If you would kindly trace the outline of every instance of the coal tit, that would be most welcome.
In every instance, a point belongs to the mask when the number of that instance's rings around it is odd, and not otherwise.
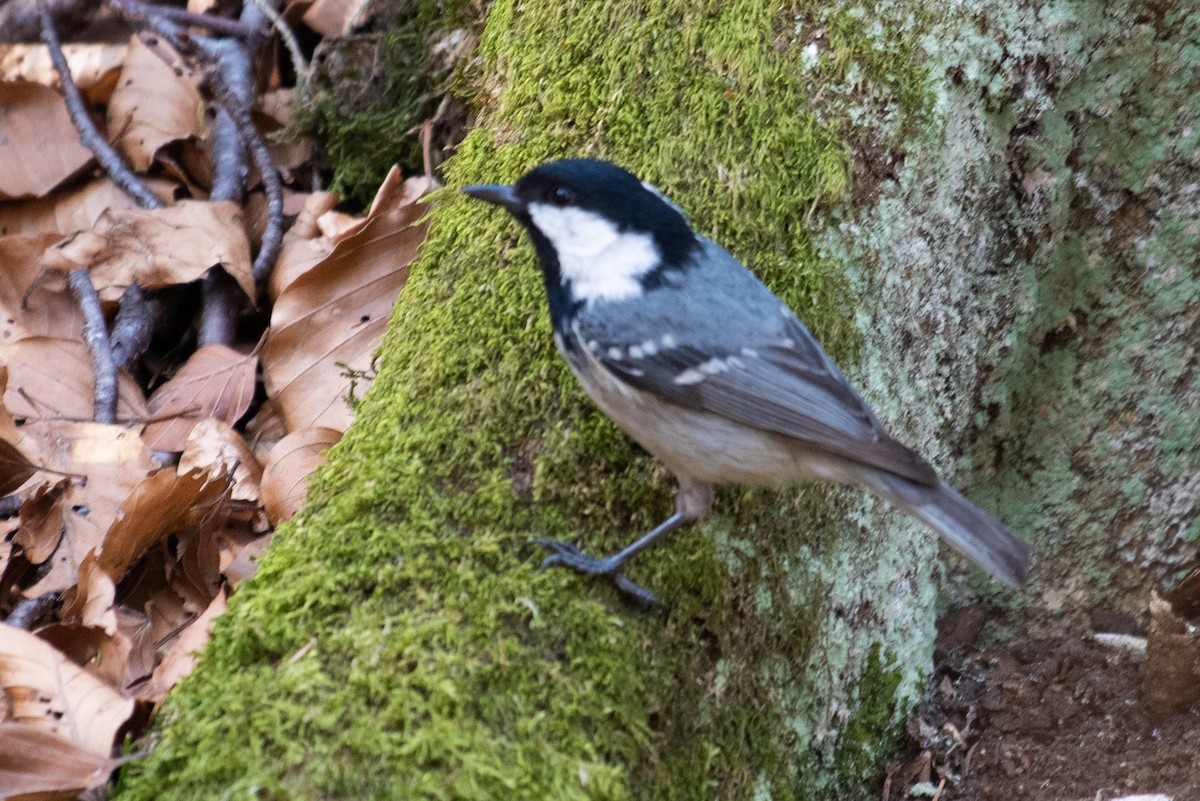
[[[542,566],[560,565],[613,579],[622,590],[649,604],[656,598],[622,573],[630,559],[666,534],[708,513],[715,484],[774,484],[814,478],[860,485],[922,521],[998,580],[1015,587],[1027,577],[1031,550],[1021,538],[945,484],[923,458],[891,437],[797,316],[726,250],[695,232],[681,210],[653,187],[621,168],[603,161],[576,159],[541,164],[512,185],[474,185],[461,190],[470,196],[505,208],[528,230],[542,268],[556,344],[591,399],[635,440],[662,461],[679,480],[675,514],[615,555],[596,559],[566,541],[537,540],[551,551]]]

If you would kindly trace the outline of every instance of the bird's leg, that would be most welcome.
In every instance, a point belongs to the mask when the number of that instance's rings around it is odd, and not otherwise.
[[[554,566],[564,566],[588,575],[602,575],[610,577],[620,590],[649,606],[659,605],[659,601],[654,594],[638,585],[623,574],[622,569],[632,558],[667,534],[705,515],[711,505],[713,494],[712,485],[680,475],[680,486],[676,496],[676,512],[662,523],[623,549],[607,557],[599,558],[589,555],[571,543],[539,537],[534,541],[551,551],[541,564],[542,569]]]

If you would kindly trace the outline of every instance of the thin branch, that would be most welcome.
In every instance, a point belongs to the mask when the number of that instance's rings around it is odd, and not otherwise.
[[[241,21],[229,19],[208,14],[200,14],[169,6],[153,6],[154,13],[181,25],[207,28],[210,32],[236,37],[242,39],[248,39],[258,35],[259,31]]]
[[[38,9],[41,20],[41,35],[48,48],[52,62],[59,76],[65,102],[70,117],[80,135],[81,143],[92,152],[103,169],[118,187],[145,209],[163,208],[163,204],[127,166],[95,126],[79,90],[72,77],[58,37],[54,22],[44,0],[38,0]]]
[[[131,370],[144,353],[148,350],[153,333],[158,323],[166,318],[172,305],[164,294],[165,290],[145,292],[136,284],[130,284],[122,295],[110,339],[114,360],[121,369]]]
[[[8,625],[25,630],[31,630],[52,609],[58,598],[57,593],[51,592],[32,598],[23,598],[16,606],[4,622]]]
[[[18,495],[9,495],[0,498],[0,519],[8,519],[16,516],[19,512],[22,502],[22,498]]]
[[[289,54],[296,72],[297,84],[302,90],[307,83],[310,72],[310,66],[292,29],[268,0],[252,0],[253,4],[259,8],[279,34]]]
[[[94,403],[94,421],[111,425],[116,422],[116,414],[118,391],[118,373],[100,304],[100,298],[85,267],[68,272],[68,281],[84,316],[83,336],[92,356],[95,378]]]

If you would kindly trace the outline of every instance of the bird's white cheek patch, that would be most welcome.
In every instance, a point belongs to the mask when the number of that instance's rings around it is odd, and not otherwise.
[[[534,203],[529,205],[528,212],[533,223],[555,248],[563,280],[571,282],[574,294],[581,300],[620,300],[638,295],[642,291],[639,279],[657,265],[660,257],[652,237],[648,234],[622,231],[602,216],[576,208],[565,208]]]

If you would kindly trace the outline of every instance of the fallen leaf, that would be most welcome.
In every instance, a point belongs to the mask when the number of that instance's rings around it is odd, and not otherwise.
[[[30,237],[56,233],[59,238],[81,231],[91,230],[105,210],[119,211],[138,208],[137,204],[108,178],[88,182],[78,187],[62,190],[42,198],[15,203],[0,203],[0,236],[19,235]],[[178,184],[157,178],[142,177],[149,190],[165,204],[170,204]]]
[[[341,432],[326,428],[311,428],[290,434],[277,443],[265,463],[261,488],[264,507],[272,523],[277,524],[291,518],[302,507],[311,473],[325,462],[327,450],[341,438]]]
[[[182,475],[169,467],[143,479],[125,500],[116,519],[98,547],[85,556],[79,568],[79,580],[74,594],[68,594],[61,613],[61,619],[101,627],[110,634],[117,628],[116,584],[123,579],[134,562],[152,546],[176,531],[193,524],[200,516],[211,514],[213,506],[227,492],[227,483],[222,479],[193,471]]]
[[[40,464],[65,473],[84,477],[68,481],[60,498],[53,499],[43,525],[52,531],[56,525],[62,533],[61,541],[49,560],[48,571],[22,593],[27,597],[35,597],[46,592],[61,592],[77,584],[79,567],[89,553],[100,546],[128,496],[143,478],[154,469],[149,451],[139,436],[125,428],[94,423],[56,423],[49,425],[42,423],[24,426],[22,443],[37,443]]]
[[[153,421],[147,427],[143,436],[152,449],[177,452],[183,450],[193,427],[203,419],[214,417],[232,425],[245,414],[253,398],[255,387],[257,358],[254,354],[244,355],[226,346],[217,344],[203,347],[193,353],[172,379],[157,390],[150,398],[148,406]]]
[[[331,38],[344,36],[352,30],[355,19],[363,5],[359,0],[315,0],[301,18],[307,26],[325,37]]]
[[[138,690],[138,698],[155,703],[161,702],[176,683],[191,672],[196,662],[196,655],[209,641],[213,625],[217,617],[225,612],[227,604],[227,592],[223,587],[205,611],[182,631],[163,655],[162,660],[149,681]]]
[[[15,446],[6,440],[0,439],[0,496],[10,494],[22,485],[38,471],[38,467],[28,460]]]
[[[69,793],[63,798],[71,798],[80,791],[106,784],[110,774],[124,760],[112,759],[105,753],[97,753],[28,722],[6,721],[0,723],[0,741],[4,744],[0,752],[0,797],[19,800],[15,797],[38,793],[38,799],[56,797],[41,794],[59,792]]]
[[[37,636],[52,645],[72,661],[111,686],[124,689],[126,683],[126,668],[132,644],[129,638],[120,631],[110,635],[101,628],[74,624],[56,623],[37,629]]]
[[[12,342],[29,336],[41,336],[71,339],[79,336],[82,329],[82,318],[78,304],[60,275],[46,272],[41,265],[42,253],[55,242],[55,235],[42,235],[37,237],[7,236],[0,238],[0,342]]]
[[[33,83],[0,83],[0,163],[5,166],[0,172],[0,199],[39,197],[46,194],[91,163],[93,156],[80,142],[61,96],[53,89]]]
[[[281,411],[278,405],[268,398],[260,407],[252,419],[245,426],[245,436],[260,465],[265,465],[271,451],[278,442],[289,433]]]
[[[3,402],[14,417],[28,422],[37,420],[70,421],[91,420],[93,415],[94,378],[91,358],[86,346],[81,340],[36,336],[0,344],[0,362],[8,366],[9,379]],[[119,375],[117,417],[125,421],[144,421],[148,415],[148,409],[140,389],[130,377],[123,373]],[[26,450],[35,455],[37,450]]]
[[[64,480],[53,484],[43,484],[22,501],[19,514],[20,528],[13,538],[14,542],[20,546],[25,557],[32,565],[41,565],[59,548],[64,532],[61,501],[69,483]]]
[[[334,207],[338,197],[332,193],[322,192],[309,194],[290,229],[285,233],[280,254],[268,282],[268,292],[272,301],[298,277],[305,273],[329,255],[333,248],[333,243],[321,234],[316,220]]]
[[[180,473],[171,467],[144,478],[129,495],[96,556],[98,565],[115,580],[121,580],[132,563],[152,545],[175,531],[192,524],[200,517],[210,514],[213,506],[227,493],[228,485],[223,476],[195,470]]]
[[[132,713],[134,702],[70,661],[60,652],[34,634],[0,623],[0,686],[10,704],[12,719],[60,737],[92,753],[105,756],[111,752],[116,733]]]
[[[199,138],[205,134],[204,104],[197,87],[197,81],[191,74],[178,74],[176,68],[184,63],[168,44],[156,38],[156,52],[147,47],[136,34],[130,42],[128,55],[117,86],[108,104],[108,129],[115,138],[114,143],[138,172],[144,171],[153,163],[156,152],[168,143],[192,137]]]
[[[344,431],[353,417],[346,400],[354,380],[346,372],[367,373],[396,298],[406,282],[410,263],[424,237],[426,223],[420,220],[426,209],[415,202],[414,184],[401,181],[398,169],[393,168],[384,182],[362,227],[338,243],[327,258],[294,280],[280,295],[272,312],[271,327],[263,353],[263,375],[268,394],[279,404],[292,432],[319,426]],[[361,392],[369,382],[359,377],[356,384]]]
[[[249,247],[242,221],[242,208],[233,202],[184,201],[166,208],[146,210],[139,209],[109,210],[103,212],[92,230],[70,236],[46,251],[43,263],[48,267],[65,271],[86,266],[103,301],[115,302],[132,282],[148,290],[199,280],[212,267],[219,266],[232,276],[249,298],[255,294]]]
[[[197,423],[189,434],[178,465],[180,474],[194,469],[233,476],[233,484],[230,497],[235,501],[258,502],[262,468],[243,438],[230,424],[216,418],[208,418]]]
[[[124,44],[96,43],[65,43],[61,48],[75,84],[84,94],[88,103],[101,104],[108,102],[129,48]],[[2,44],[0,48],[0,80],[7,81],[36,83],[53,88],[59,87],[60,81],[49,55],[49,49],[43,44]]]

